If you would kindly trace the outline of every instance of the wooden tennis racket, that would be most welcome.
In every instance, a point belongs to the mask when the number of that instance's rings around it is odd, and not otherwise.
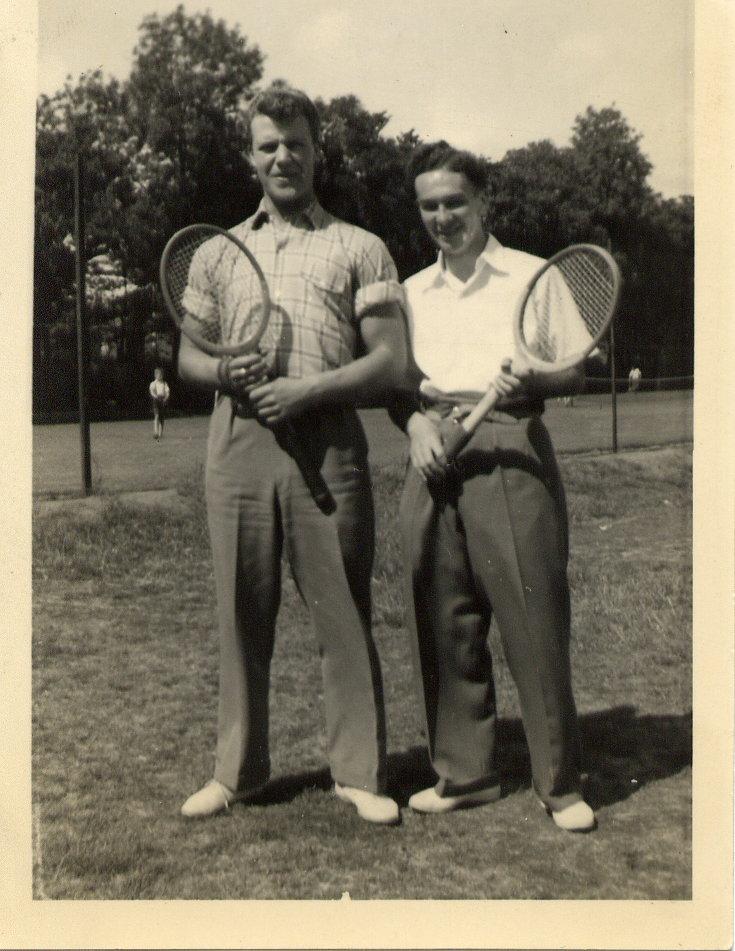
[[[614,317],[620,295],[621,283],[619,268],[610,254],[600,247],[590,244],[576,244],[554,255],[535,273],[527,285],[515,311],[513,328],[516,351],[539,374],[552,374],[581,364],[592,352],[607,332]],[[493,409],[501,397],[498,391],[492,386],[467,416],[444,435],[444,449],[448,459],[454,458],[467,443],[479,424]]]
[[[176,232],[167,243],[160,262],[160,286],[167,309],[176,326],[201,350],[213,356],[232,357],[256,351],[272,317],[271,297],[263,272],[251,251],[229,231],[207,224],[192,224]],[[283,446],[296,462],[313,497],[323,511],[334,511],[335,502],[317,466],[299,438],[292,423],[288,421],[276,426]],[[200,320],[194,316],[194,302],[196,291],[190,279],[195,270],[209,285],[217,288],[219,308],[216,320]]]

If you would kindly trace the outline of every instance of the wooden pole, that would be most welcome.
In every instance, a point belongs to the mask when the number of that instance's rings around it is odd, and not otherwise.
[[[610,326],[610,355],[611,389],[612,417],[612,451],[616,453],[618,449],[617,416],[616,381],[615,339],[614,334],[614,319]]]
[[[89,337],[86,316],[86,290],[85,286],[86,262],[84,200],[84,163],[79,151],[76,158],[74,180],[75,212],[76,278],[76,307],[78,374],[78,399],[83,493],[87,497],[91,492],[91,467],[90,434],[87,393],[87,369],[89,361]]]
[[[616,454],[618,450],[617,417],[616,378],[615,344],[614,325],[614,318],[610,326],[609,338],[610,354],[611,392],[612,420],[612,451]],[[607,243],[607,250],[612,255],[612,243],[608,234]]]

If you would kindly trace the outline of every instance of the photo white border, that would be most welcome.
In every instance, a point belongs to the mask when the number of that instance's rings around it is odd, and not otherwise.
[[[723,948],[732,946],[733,706],[734,448],[735,282],[732,233],[735,216],[735,3],[728,0],[696,0],[696,261],[695,445],[694,753],[693,892],[692,901],[335,901],[109,902],[33,901],[31,897],[30,680],[31,347],[33,169],[37,19],[33,5],[0,0],[0,163],[6,177],[0,232],[6,266],[0,290],[0,317],[16,346],[0,370],[0,408],[7,479],[2,495],[2,560],[7,599],[2,631],[2,769],[0,773],[0,947],[25,948],[555,948]]]

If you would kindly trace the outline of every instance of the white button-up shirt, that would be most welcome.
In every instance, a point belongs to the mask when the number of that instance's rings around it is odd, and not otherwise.
[[[504,247],[490,234],[483,252],[478,256],[474,272],[466,282],[460,281],[447,269],[441,253],[436,263],[407,279],[405,285],[410,336],[417,365],[428,378],[431,385],[445,394],[475,396],[485,391],[498,373],[504,360],[513,357],[516,350],[513,333],[514,314],[531,278],[544,263],[543,259],[517,250]],[[560,277],[554,282],[554,268],[547,272],[550,291],[572,306],[558,306],[550,309],[554,324],[552,331],[563,353],[582,348],[589,337],[568,292],[559,288]]]

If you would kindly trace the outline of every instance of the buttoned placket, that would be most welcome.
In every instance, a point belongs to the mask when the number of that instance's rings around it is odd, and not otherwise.
[[[444,261],[441,275],[447,289],[457,297],[468,296],[489,263],[479,256],[475,264],[475,269],[466,282],[462,282],[449,271]],[[454,422],[459,423],[469,414],[470,408],[466,405],[454,404],[448,415]]]

